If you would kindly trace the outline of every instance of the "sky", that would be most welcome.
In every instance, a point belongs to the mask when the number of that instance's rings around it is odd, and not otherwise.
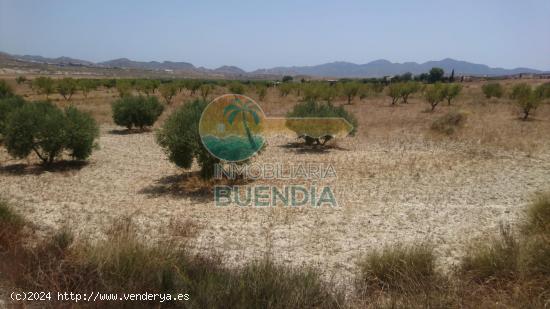
[[[234,65],[249,70],[279,66],[313,65],[336,61],[364,63],[379,59],[385,59],[396,62],[440,60],[447,57],[497,67],[509,68],[522,67],[550,70],[550,0],[478,0],[400,1],[337,0],[219,1],[203,0],[199,1],[81,0],[0,0],[0,51],[15,54],[26,54],[50,57],[66,56],[97,62],[123,57],[141,61],[183,61],[210,68],[226,65]]]

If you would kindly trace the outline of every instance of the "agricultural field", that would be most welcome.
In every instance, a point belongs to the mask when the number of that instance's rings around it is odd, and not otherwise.
[[[294,268],[313,267],[318,270],[321,282],[329,282],[343,293],[315,307],[333,307],[345,298],[350,307],[364,307],[364,295],[377,295],[380,304],[385,304],[384,288],[374,292],[355,293],[362,274],[368,274],[365,258],[385,248],[416,246],[433,254],[433,267],[438,276],[454,276],[457,271],[464,268],[473,244],[513,232],[519,234],[528,219],[528,210],[549,190],[550,168],[550,108],[547,85],[543,79],[478,80],[469,82],[441,83],[403,81],[383,84],[358,80],[340,81],[333,84],[319,80],[307,81],[268,82],[171,80],[147,80],[116,79],[110,87],[105,86],[107,78],[94,80],[86,93],[80,88],[87,83],[78,78],[54,78],[52,89],[37,83],[38,76],[19,81],[15,75],[4,77],[5,84],[26,101],[48,101],[63,109],[70,106],[94,119],[98,127],[96,146],[84,160],[72,160],[67,151],[58,154],[55,161],[44,163],[32,152],[27,156],[13,156],[6,147],[0,147],[0,196],[30,223],[23,233],[31,234],[34,244],[40,244],[64,231],[71,234],[71,242],[96,244],[114,237],[113,226],[125,222],[131,225],[139,244],[151,246],[167,243],[175,247],[184,246],[188,254],[217,257],[224,268],[237,269],[260,259]],[[266,137],[266,147],[248,162],[257,165],[276,164],[288,170],[297,165],[332,166],[335,174],[317,179],[245,179],[236,181],[245,186],[265,186],[283,188],[286,184],[332,188],[337,206],[260,207],[244,206],[216,207],[213,190],[214,185],[229,183],[224,179],[205,179],[196,159],[189,168],[180,168],[169,159],[169,153],[159,145],[157,135],[179,109],[196,100],[208,101],[227,93],[239,93],[256,100],[267,117],[285,117],[298,105],[311,100],[343,109],[356,120],[355,134],[342,138],[336,138],[320,145],[305,145],[300,138],[273,134]],[[548,289],[537,290],[541,281],[514,281],[520,291],[513,295],[506,287],[480,284],[468,298],[459,283],[425,301],[436,307],[455,307],[458,301],[468,307],[485,302],[490,306],[497,300],[512,308],[531,298],[534,307],[549,301]],[[135,123],[131,129],[115,124],[112,103],[139,95],[161,104],[157,117],[143,125]],[[396,302],[407,307],[424,307],[412,298]],[[524,92],[542,93],[533,107],[530,95]],[[503,91],[485,89],[489,83],[499,83]],[[442,93],[452,93],[452,85],[459,85],[449,101]],[[415,277],[414,287],[421,290],[427,288]],[[399,295],[417,295],[400,286]],[[411,89],[403,103],[403,89]],[[64,82],[67,89],[59,91]]]

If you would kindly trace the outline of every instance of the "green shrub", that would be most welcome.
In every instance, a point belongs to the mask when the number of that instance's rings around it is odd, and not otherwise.
[[[429,71],[428,80],[431,83],[435,83],[443,81],[444,75],[444,71],[442,68],[434,67]]]
[[[241,83],[236,81],[231,83],[230,83],[228,87],[229,92],[233,94],[244,94],[245,90],[244,85]]]
[[[4,80],[0,80],[0,99],[1,99],[13,96],[14,94],[13,90],[9,84]]]
[[[437,132],[442,133],[449,135],[453,134],[457,129],[463,126],[467,119],[467,115],[465,112],[458,110],[453,110],[436,119],[431,125],[431,129]]]
[[[421,87],[420,83],[412,81],[403,82],[400,88],[400,97],[402,98],[403,102],[404,103],[408,103],[408,100],[409,96],[419,91]]]
[[[466,254],[462,259],[459,272],[468,279],[480,283],[485,283],[494,280],[508,280],[517,278],[519,269],[518,262],[520,251],[520,244],[508,226],[501,226],[500,231],[500,237],[492,239],[490,241],[475,243],[467,250]]]
[[[171,114],[162,127],[157,133],[157,142],[164,150],[168,156],[170,161],[174,163],[180,168],[190,169],[195,158],[201,168],[201,176],[205,179],[209,179],[213,177],[215,163],[220,161],[211,155],[205,148],[202,143],[199,133],[198,125],[203,111],[207,105],[207,102],[202,100],[196,100],[183,105],[177,110]]]
[[[55,84],[53,80],[49,77],[45,77],[41,76],[33,80],[33,87],[37,89],[39,94],[45,94],[47,99],[47,97],[52,93],[53,93]]]
[[[79,79],[77,83],[79,88],[82,92],[86,99],[90,91],[95,90],[97,89],[99,85],[99,81],[91,79]]]
[[[57,91],[58,91],[60,95],[62,95],[65,100],[69,100],[76,91],[78,86],[77,83],[74,79],[70,78],[63,78],[57,82]]]
[[[355,81],[350,81],[352,82],[347,82],[343,83],[342,88],[342,93],[345,97],[347,100],[347,104],[350,105],[355,97],[358,95],[360,89],[360,85],[359,83]]]
[[[394,247],[386,247],[379,251],[372,252],[359,262],[360,273],[356,283],[359,291],[369,294],[376,291],[385,291],[402,293],[418,291],[423,291],[437,284],[438,275],[435,269],[435,256],[432,248],[428,245],[408,246],[398,245]]]
[[[74,107],[70,106],[65,109],[65,116],[66,120],[65,125],[66,138],[65,147],[71,151],[70,155],[74,159],[83,160],[89,157],[93,150],[95,145],[94,143],[95,139],[99,137],[99,128],[95,120],[90,115],[80,111]]]
[[[462,89],[462,85],[452,83],[454,84],[445,84],[443,92],[443,96],[445,100],[447,100],[448,105],[451,105],[451,101],[459,95]]]
[[[285,82],[278,85],[279,92],[281,97],[284,97],[290,94],[293,89],[293,85],[289,82]]]
[[[90,115],[81,112],[70,106],[64,111],[49,102],[35,102],[25,104],[9,115],[5,131],[5,145],[10,155],[19,158],[26,158],[32,151],[45,163],[52,163],[66,149],[74,159],[83,160],[89,157],[94,146],[94,141],[98,134],[98,126]]]
[[[172,82],[168,83],[166,83],[161,85],[159,88],[161,96],[164,98],[167,104],[171,104],[172,100],[173,97],[177,94],[178,88],[176,84]]]
[[[113,119],[116,124],[131,129],[134,127],[138,127],[142,129],[148,126],[152,126],[162,113],[164,109],[163,105],[159,103],[157,97],[131,96],[127,96],[115,101],[112,105]]]
[[[536,87],[535,91],[537,96],[543,99],[550,99],[550,82],[547,82]]]
[[[119,79],[117,80],[116,81],[116,89],[118,93],[120,98],[127,97],[125,96],[130,96],[132,93],[132,85],[130,81],[129,80],[125,80]]]
[[[323,126],[324,123],[308,123],[301,121],[294,121],[290,118],[344,118],[354,127],[350,133],[352,135],[356,132],[358,123],[356,118],[341,106],[336,107],[330,103],[318,103],[314,101],[304,101],[295,105],[292,110],[287,113],[287,117],[286,126],[291,130],[297,133],[298,137],[303,139],[307,145],[325,145],[325,143],[332,139],[337,132],[333,132],[342,129],[341,127]]]
[[[527,120],[530,115],[542,104],[542,100],[541,93],[536,91],[529,85],[525,83],[521,83],[514,86],[511,93],[511,98],[515,100],[518,106],[523,114],[522,119]]]
[[[444,100],[445,96],[445,86],[442,86],[444,85],[440,83],[436,83],[434,84],[429,86],[425,88],[424,96],[427,102],[430,104],[432,113],[435,110],[436,106]]]
[[[388,96],[392,99],[392,103],[390,104],[394,105],[396,104],[401,96],[402,90],[401,92],[402,86],[402,84],[400,83],[393,83],[388,86],[386,91]]]
[[[213,86],[208,84],[202,84],[199,89],[200,91],[200,95],[203,101],[207,101],[208,97],[210,93],[213,89]]]
[[[0,139],[3,135],[6,127],[9,114],[21,107],[25,103],[24,99],[19,96],[14,96],[0,99]]]
[[[487,83],[482,86],[482,90],[487,99],[491,98],[492,97],[500,98],[502,97],[504,93],[504,89],[502,85],[501,84],[496,82],[491,82],[493,83]]]

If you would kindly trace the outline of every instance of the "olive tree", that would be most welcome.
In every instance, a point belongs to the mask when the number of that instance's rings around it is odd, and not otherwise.
[[[487,83],[483,85],[482,86],[482,90],[486,98],[489,99],[492,97],[501,98],[504,92],[504,88],[501,84],[496,82],[491,82],[493,83]]]
[[[54,89],[54,80],[49,77],[45,77],[41,76],[33,80],[33,86],[37,89],[40,94],[45,94],[47,99],[49,95],[53,93]]]
[[[448,105],[451,105],[451,101],[459,95],[462,89],[462,85],[458,84],[445,84],[443,88],[443,95],[445,100],[447,100]]]
[[[19,108],[22,107],[25,102],[20,96],[12,96],[10,97],[5,97],[0,100],[0,136],[3,136],[7,123],[10,114]]]
[[[530,115],[541,105],[543,97],[529,85],[525,83],[521,83],[514,86],[511,93],[511,98],[515,100],[522,113],[523,113],[522,120],[527,120]]]
[[[208,84],[202,84],[199,89],[200,91],[200,95],[203,101],[207,101],[209,95],[213,88],[213,86]]]
[[[428,80],[430,83],[434,83],[442,81],[443,79],[444,74],[444,70],[442,68],[434,67],[429,71]]]
[[[404,103],[408,103],[408,99],[410,95],[415,93],[419,91],[420,89],[420,84],[417,82],[412,81],[408,81],[408,82],[401,83],[400,87],[398,87],[400,91],[400,96],[403,102]]]
[[[178,90],[177,85],[171,82],[171,83],[162,84],[159,88],[160,93],[161,95],[165,100],[167,104],[171,104],[172,100],[172,98],[176,95]]]
[[[355,81],[350,81],[352,82],[347,82],[343,83],[342,88],[342,92],[345,97],[346,97],[348,106],[349,105],[351,105],[354,98],[357,96],[360,89],[360,85],[359,83]]]
[[[57,90],[60,95],[62,95],[65,100],[70,100],[73,94],[76,92],[77,88],[77,84],[74,79],[70,78],[63,78],[57,82]]]
[[[202,143],[199,133],[199,123],[202,113],[207,106],[207,102],[203,100],[194,100],[183,105],[170,115],[164,124],[156,134],[156,138],[157,142],[163,149],[168,156],[169,160],[179,167],[186,169],[190,169],[195,159],[201,168],[200,174],[202,178],[209,179],[213,177],[215,165],[219,160],[210,154]]]
[[[392,99],[391,104],[391,105],[395,105],[401,97],[402,95],[402,84],[400,83],[391,83],[387,88],[386,92],[388,96]]]
[[[357,119],[342,106],[337,107],[330,103],[318,103],[314,101],[304,101],[295,105],[292,110],[287,113],[287,117],[286,126],[297,134],[299,138],[303,139],[306,145],[314,145],[323,146],[329,141],[333,139],[336,132],[332,132],[330,131],[341,129],[338,125],[334,127],[330,125],[322,128],[314,123],[303,122],[302,120],[294,121],[295,118],[343,118],[354,127],[350,133],[351,135],[355,134],[357,127]]]
[[[9,115],[5,130],[4,143],[9,154],[18,158],[26,158],[33,151],[43,163],[50,164],[66,150],[73,159],[83,160],[89,157],[95,145],[94,140],[99,136],[99,129],[94,119],[89,115],[71,107],[62,110],[48,101],[28,103],[24,104]]]
[[[82,79],[78,80],[78,86],[80,90],[81,90],[85,98],[87,98],[90,91],[96,90],[98,88],[99,84],[97,81],[98,80],[86,79]]]
[[[148,97],[142,96],[127,96],[116,101],[112,105],[113,119],[116,124],[125,127],[130,130],[134,127],[138,127],[143,130],[146,126],[152,126],[162,113],[164,109],[163,105],[159,103],[157,98],[153,96]]]
[[[437,83],[427,87],[425,91],[424,96],[426,100],[430,105],[431,107],[431,111],[433,112],[438,104],[442,101],[443,101],[445,97],[444,98],[445,92],[444,87],[441,83]]]

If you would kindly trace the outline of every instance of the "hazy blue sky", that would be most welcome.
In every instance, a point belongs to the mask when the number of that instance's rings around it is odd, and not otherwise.
[[[95,61],[124,57],[136,60],[161,60],[184,61],[211,68],[223,65],[236,65],[248,70],[283,65],[311,65],[334,61],[346,61],[364,63],[381,58],[396,62],[438,60],[447,57],[506,68],[522,66],[550,70],[550,0],[526,0],[382,1],[301,1],[297,0],[261,1],[124,1],[0,0],[0,51],[19,54],[35,54],[50,57],[67,56]]]

